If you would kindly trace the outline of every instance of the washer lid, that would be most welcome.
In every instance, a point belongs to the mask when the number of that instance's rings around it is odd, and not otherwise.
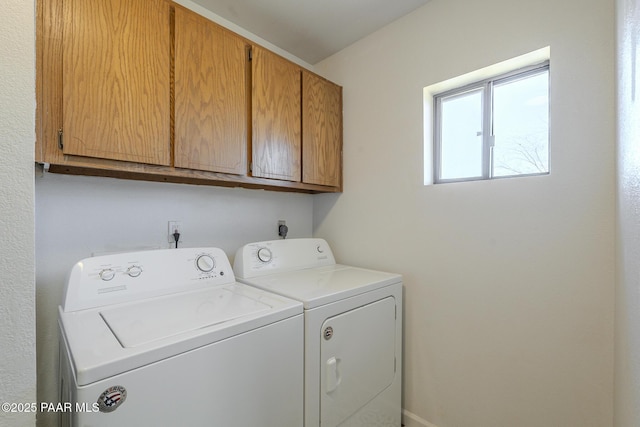
[[[103,307],[67,312],[59,307],[59,321],[63,342],[71,358],[74,373],[79,387],[170,357],[247,332],[302,314],[304,308],[300,302],[240,283],[233,284],[203,289]]]
[[[384,272],[337,264],[328,266],[274,274],[246,279],[242,279],[242,282],[303,302],[304,308],[309,309],[384,287],[401,281],[402,277],[398,274]]]
[[[261,302],[233,292],[228,288],[219,288],[203,292],[179,294],[167,297],[150,300],[145,300],[129,305],[102,310],[100,314],[120,343],[124,347],[136,347],[150,342],[206,327],[226,322],[246,316],[253,315],[270,310],[270,306]]]

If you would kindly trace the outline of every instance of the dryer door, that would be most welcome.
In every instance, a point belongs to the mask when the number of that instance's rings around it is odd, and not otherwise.
[[[322,326],[321,350],[321,385],[320,412],[321,426],[337,426],[350,417],[391,384],[396,374],[395,364],[395,336],[396,308],[395,299],[391,296],[327,319]]]

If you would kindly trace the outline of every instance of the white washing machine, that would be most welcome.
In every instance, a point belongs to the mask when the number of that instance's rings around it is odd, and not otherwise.
[[[61,411],[62,425],[103,427],[110,426],[189,426],[246,427],[250,426],[297,427],[303,425],[303,306],[299,302],[237,282],[228,259],[222,250],[215,248],[189,248],[139,252],[95,257],[79,261],[71,271],[63,302],[59,309]]]
[[[236,252],[233,269],[239,281],[300,301],[304,304],[305,324],[305,427],[348,427],[401,426],[402,279],[401,275],[337,264],[328,243],[321,239],[288,239],[247,244]]]

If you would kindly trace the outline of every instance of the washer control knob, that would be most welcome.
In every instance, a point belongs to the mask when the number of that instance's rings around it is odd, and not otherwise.
[[[271,261],[273,256],[271,250],[265,247],[261,247],[263,248],[258,249],[257,254],[258,259],[263,263],[267,263]]]
[[[106,269],[101,270],[99,274],[100,279],[104,281],[108,281],[112,280],[115,276],[115,274],[116,274],[114,270],[110,268],[106,268]]]
[[[215,261],[213,257],[211,255],[205,254],[203,255],[199,255],[196,260],[196,266],[201,272],[205,272],[206,273],[210,272],[214,269],[215,265]]]
[[[133,265],[129,267],[126,272],[129,276],[134,278],[140,276],[143,270],[141,269],[143,268],[137,265]]]

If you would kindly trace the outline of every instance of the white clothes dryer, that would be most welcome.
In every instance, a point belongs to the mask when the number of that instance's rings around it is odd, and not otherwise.
[[[305,427],[372,427],[376,426],[401,427],[402,293],[402,279],[401,275],[337,264],[328,243],[322,239],[288,239],[251,243],[240,248],[235,255],[234,268],[237,280],[302,302],[304,306],[305,326],[305,413]]]
[[[82,260],[71,269],[63,302],[59,309],[60,351],[60,381],[62,426],[168,426],[244,426],[297,427],[303,425],[303,308],[300,302],[236,282],[229,260],[222,250],[215,248],[189,248],[138,252],[101,256]]]

